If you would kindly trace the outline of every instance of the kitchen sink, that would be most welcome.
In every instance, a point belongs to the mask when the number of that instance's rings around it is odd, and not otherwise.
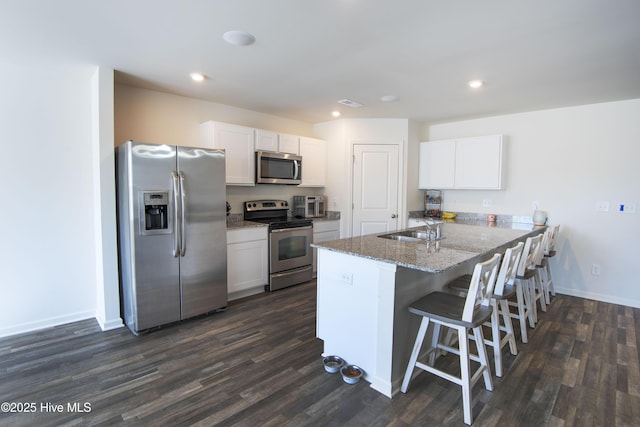
[[[440,240],[444,239],[444,237],[435,238],[436,234],[435,231],[423,230],[407,230],[377,236],[386,239],[409,242],[420,242]]]

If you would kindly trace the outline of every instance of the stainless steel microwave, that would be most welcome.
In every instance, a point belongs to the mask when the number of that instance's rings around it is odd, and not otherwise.
[[[256,151],[256,183],[263,184],[280,184],[297,185],[301,183],[302,171],[302,157],[294,154]]]

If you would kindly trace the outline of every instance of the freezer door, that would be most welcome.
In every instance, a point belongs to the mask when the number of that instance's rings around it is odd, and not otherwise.
[[[183,255],[180,259],[182,314],[183,319],[227,307],[226,208],[225,166],[224,150],[212,150],[184,147],[178,147],[178,167],[182,182],[183,215],[185,232],[182,239]]]
[[[180,320],[179,258],[173,254],[176,239],[175,230],[176,222],[172,173],[176,167],[176,150],[174,146],[130,142],[119,147],[119,169],[118,173],[119,195],[119,206],[122,283],[125,320],[128,326],[135,332]],[[154,199],[160,204],[167,203],[166,209],[153,209]]]

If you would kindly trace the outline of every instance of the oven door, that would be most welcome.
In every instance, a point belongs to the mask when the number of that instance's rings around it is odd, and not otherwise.
[[[288,228],[272,230],[270,234],[270,246],[269,250],[270,256],[270,273],[280,272],[312,264],[312,251],[310,246],[313,235],[312,226],[303,226],[305,227]]]
[[[270,258],[269,267],[269,287],[271,291],[311,280],[312,278],[312,264],[313,260],[311,244],[313,236],[312,226],[305,226],[303,227],[290,228],[271,230],[269,237],[269,254]]]

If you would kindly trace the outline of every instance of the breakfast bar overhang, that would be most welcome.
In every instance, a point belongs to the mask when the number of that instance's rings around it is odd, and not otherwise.
[[[507,223],[490,224],[481,222],[464,223],[451,221],[441,224],[441,239],[408,241],[387,239],[375,234],[313,244],[318,251],[317,302],[316,332],[318,337],[324,341],[324,355],[338,355],[348,363],[360,366],[365,372],[364,377],[374,389],[391,398],[399,391],[420,319],[408,312],[408,305],[422,296],[442,289],[448,281],[463,274],[471,273],[476,263],[488,259],[496,252],[503,253],[505,249],[529,237],[544,231],[545,227],[535,227],[531,224]],[[423,226],[409,230],[425,230]]]

